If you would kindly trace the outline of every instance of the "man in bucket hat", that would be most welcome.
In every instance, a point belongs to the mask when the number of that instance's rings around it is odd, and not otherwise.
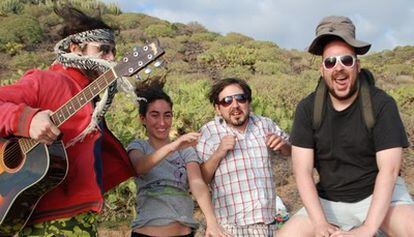
[[[297,107],[291,136],[293,168],[300,195],[304,205],[283,227],[278,233],[277,237],[294,236],[328,236],[332,237],[349,236],[372,236],[385,233],[390,236],[414,236],[414,226],[411,222],[414,218],[414,204],[403,180],[399,175],[402,158],[402,149],[409,146],[404,127],[400,118],[395,101],[383,91],[373,86],[373,76],[368,70],[362,69],[357,56],[368,52],[371,44],[355,39],[355,26],[349,18],[340,16],[330,16],[323,19],[316,28],[316,36],[308,48],[309,53],[323,56],[320,70],[322,77],[320,84],[326,88],[324,92],[318,94],[318,89],[302,100]],[[319,173],[319,182],[315,186],[312,174],[314,166]],[[318,97],[323,98],[320,104]],[[367,102],[372,106],[366,106]]]

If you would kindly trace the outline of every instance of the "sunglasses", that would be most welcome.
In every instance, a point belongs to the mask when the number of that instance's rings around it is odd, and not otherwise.
[[[233,99],[235,99],[238,103],[242,103],[243,104],[247,102],[248,98],[249,97],[245,94],[237,94],[235,95],[227,96],[220,100],[217,104],[224,106],[222,107],[227,107],[231,105],[233,103]]]
[[[99,52],[100,52],[104,55],[111,53],[114,55],[116,55],[116,49],[114,45],[110,44],[105,44],[93,42],[91,42],[87,44],[98,48]]]
[[[352,67],[354,66],[356,61],[356,57],[352,55],[340,55],[338,56],[334,56],[326,57],[323,61],[323,67],[327,70],[334,68],[337,65],[338,61],[345,67]]]

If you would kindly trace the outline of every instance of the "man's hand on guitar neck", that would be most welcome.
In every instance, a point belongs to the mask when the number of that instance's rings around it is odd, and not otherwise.
[[[51,144],[57,139],[61,132],[60,131],[56,125],[54,125],[50,118],[52,111],[48,110],[44,110],[37,113],[35,115],[32,119],[31,123],[30,124],[29,132],[30,138],[34,139],[41,143],[49,145]]]

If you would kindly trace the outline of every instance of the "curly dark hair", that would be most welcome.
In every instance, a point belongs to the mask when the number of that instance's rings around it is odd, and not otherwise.
[[[138,97],[146,100],[139,100],[139,114],[143,116],[145,116],[146,113],[148,109],[148,105],[153,102],[157,100],[165,100],[170,106],[172,110],[173,104],[173,103],[170,97],[164,92],[163,88],[165,84],[165,78],[159,77],[154,77],[152,78],[144,81],[136,85],[136,89],[135,92]]]
[[[241,79],[235,78],[224,78],[226,79],[219,80],[214,83],[208,95],[210,102],[214,105],[218,104],[219,100],[219,95],[224,88],[230,85],[235,84],[239,85],[247,96],[249,102],[251,102],[252,98],[252,92],[250,87],[247,83],[247,82]]]

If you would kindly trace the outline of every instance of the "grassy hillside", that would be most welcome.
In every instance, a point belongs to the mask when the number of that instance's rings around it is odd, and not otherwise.
[[[256,40],[238,33],[223,35],[208,31],[201,24],[194,22],[187,24],[175,23],[138,13],[123,13],[114,5],[106,5],[96,0],[70,1],[76,6],[91,14],[99,14],[112,26],[118,29],[117,38],[118,60],[135,45],[140,45],[155,38],[159,39],[166,52],[163,58],[167,68],[156,70],[151,76],[167,73],[166,91],[173,97],[175,118],[173,136],[190,131],[194,131],[214,116],[213,108],[206,99],[206,94],[213,80],[226,77],[238,77],[247,80],[253,89],[253,109],[255,113],[273,118],[284,130],[290,131],[292,125],[294,109],[299,100],[313,90],[319,76],[318,70],[320,59],[305,52],[280,48],[276,43]],[[10,84],[21,76],[26,70],[34,67],[45,68],[54,60],[53,47],[59,38],[57,32],[62,24],[52,10],[53,4],[51,0],[3,0],[0,4],[0,61],[0,85]],[[406,46],[367,55],[361,58],[362,65],[372,70],[376,76],[377,85],[392,95],[397,100],[410,142],[414,141],[414,46]],[[144,130],[137,120],[137,111],[130,98],[119,92],[107,117],[108,122],[114,132],[125,145],[134,138],[145,136]],[[137,187],[131,182],[127,182],[107,195],[106,210],[102,216],[102,221],[106,223],[132,219],[133,214],[134,196]],[[300,204],[291,174],[289,159],[275,164],[275,170],[278,189],[293,211]],[[407,177],[414,177],[413,151],[409,148],[406,152],[407,158],[403,167],[403,174]],[[414,194],[414,180],[409,180],[410,189]]]

